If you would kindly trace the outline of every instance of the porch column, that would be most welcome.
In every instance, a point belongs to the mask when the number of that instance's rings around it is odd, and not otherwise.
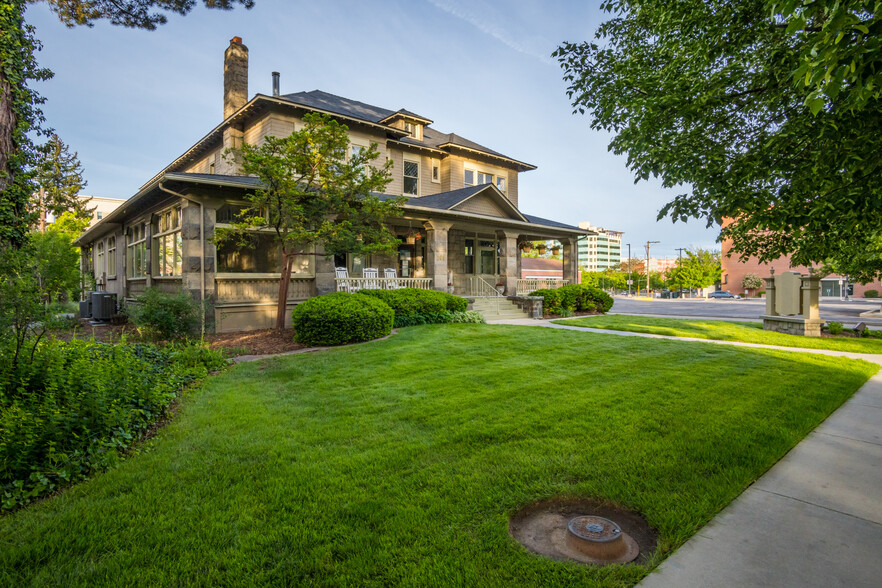
[[[501,247],[500,272],[500,279],[505,285],[505,293],[508,297],[516,295],[517,289],[517,281],[520,277],[518,269],[518,263],[519,251],[517,239],[518,239],[518,233],[513,231],[498,231],[497,234]]]
[[[569,281],[569,284],[576,284],[580,282],[580,273],[578,267],[578,261],[577,238],[560,239],[563,249],[563,279]]]
[[[434,289],[447,292],[448,278],[448,233],[453,223],[441,221],[432,220],[422,223],[427,232],[427,277],[434,279],[432,285]]]

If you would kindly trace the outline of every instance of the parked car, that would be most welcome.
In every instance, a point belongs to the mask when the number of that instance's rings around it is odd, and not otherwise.
[[[741,299],[741,296],[733,294],[728,291],[716,291],[708,294],[708,299]]]

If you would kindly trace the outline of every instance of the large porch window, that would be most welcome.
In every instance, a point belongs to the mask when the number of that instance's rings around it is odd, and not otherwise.
[[[281,267],[281,247],[274,234],[262,233],[252,233],[247,237],[247,242],[243,245],[233,241],[227,241],[217,246],[217,268],[219,273],[256,274],[279,274]],[[292,267],[292,277],[313,277],[313,255],[305,254],[295,255]]]
[[[128,228],[126,234],[126,255],[127,277],[131,279],[146,277],[147,273],[147,250],[146,246],[147,234],[147,223],[141,222],[133,225]]]
[[[163,277],[178,276],[182,275],[182,257],[181,214],[181,206],[176,206],[161,212],[154,224],[153,257],[153,268],[154,275]]]

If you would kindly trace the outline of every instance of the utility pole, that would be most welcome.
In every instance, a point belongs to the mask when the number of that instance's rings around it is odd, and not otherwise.
[[[649,265],[650,255],[650,250],[651,244],[656,244],[661,242],[659,241],[647,241],[645,246],[646,254],[646,274],[647,284],[646,282],[647,295],[649,295],[650,289],[650,269]]]
[[[678,284],[680,292],[679,291],[679,296],[682,297],[682,252],[685,248],[676,248],[679,257],[678,262]]]
[[[630,297],[632,293],[631,290],[632,283],[631,274],[631,244],[629,243],[625,245],[627,245],[628,249],[628,296]]]

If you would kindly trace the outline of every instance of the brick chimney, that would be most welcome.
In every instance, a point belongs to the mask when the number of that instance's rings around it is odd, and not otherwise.
[[[224,56],[224,120],[248,102],[248,49],[242,42],[242,38],[237,36],[232,38]]]

